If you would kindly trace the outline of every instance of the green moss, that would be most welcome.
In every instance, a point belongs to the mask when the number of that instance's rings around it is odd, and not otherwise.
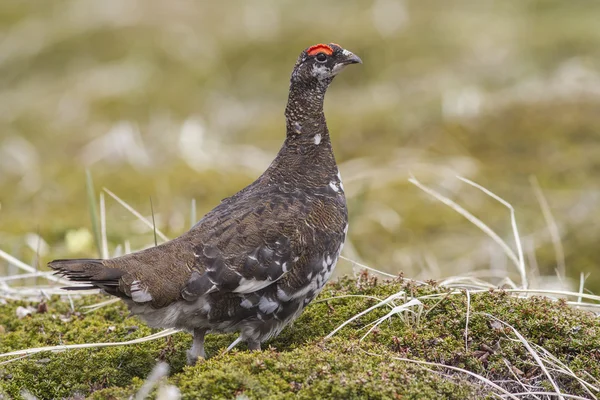
[[[600,379],[600,322],[594,314],[573,309],[563,302],[537,297],[518,299],[502,291],[491,291],[471,295],[468,348],[465,348],[466,296],[459,294],[424,301],[424,312],[419,319],[402,321],[397,315],[383,323],[362,341],[368,323],[386,314],[390,308],[381,308],[351,323],[331,339],[325,340],[326,335],[353,315],[375,304],[377,300],[361,297],[329,298],[348,295],[363,295],[382,299],[400,291],[416,296],[444,293],[445,289],[432,286],[419,287],[398,281],[380,283],[374,278],[362,276],[360,280],[345,278],[328,285],[319,298],[328,300],[312,304],[294,325],[285,329],[280,336],[266,344],[264,352],[250,353],[242,346],[223,356],[222,351],[236,335],[208,335],[207,352],[212,357],[193,367],[185,366],[185,350],[190,346],[191,336],[184,333],[136,345],[39,354],[0,366],[0,388],[9,396],[18,398],[23,387],[40,398],[59,398],[82,394],[96,399],[123,398],[135,393],[158,360],[165,360],[171,367],[170,382],[181,390],[184,398],[232,398],[243,393],[250,398],[367,398],[371,399],[484,398],[489,389],[466,375],[445,371],[441,374],[395,359],[399,357],[434,362],[464,368],[497,381],[514,379],[505,362],[522,372],[522,377],[543,386],[549,385],[522,343],[516,341],[511,329],[493,322],[488,313],[513,326],[532,344],[542,346],[584,379],[584,371]],[[94,296],[76,300],[76,312],[71,312],[69,303],[56,297],[47,303],[47,312],[34,314],[23,319],[16,319],[16,307],[28,304],[12,302],[2,308],[0,322],[5,332],[0,334],[0,351],[4,352],[36,346],[129,340],[149,335],[152,331],[135,318],[127,318],[126,308],[121,304],[108,306],[93,313],[83,314],[82,306],[99,301],[100,297]],[[573,377],[561,376],[556,379],[566,393],[586,395]]]

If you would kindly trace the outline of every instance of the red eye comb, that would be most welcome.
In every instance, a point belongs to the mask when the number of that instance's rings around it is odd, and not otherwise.
[[[307,49],[307,54],[313,56],[311,55],[315,55],[319,53],[324,53],[328,55],[332,55],[333,53],[333,49],[329,46],[325,44],[317,44]]]

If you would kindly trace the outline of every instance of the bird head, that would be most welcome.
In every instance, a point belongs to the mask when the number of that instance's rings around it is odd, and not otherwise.
[[[292,74],[292,81],[309,83],[308,82],[315,81],[328,84],[333,78],[347,66],[351,64],[362,63],[361,59],[351,52],[334,43],[327,44],[317,44],[306,49],[300,54]]]

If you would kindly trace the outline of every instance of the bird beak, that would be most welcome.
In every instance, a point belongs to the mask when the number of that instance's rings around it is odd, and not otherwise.
[[[343,64],[349,65],[350,64],[354,64],[359,63],[357,64],[362,64],[362,60],[357,56],[351,52],[347,50],[343,50],[343,53],[345,57]]]

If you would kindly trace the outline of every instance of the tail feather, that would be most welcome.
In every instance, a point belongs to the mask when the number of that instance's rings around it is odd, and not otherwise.
[[[54,260],[47,265],[52,269],[55,270],[57,275],[61,275],[74,282],[81,283],[87,283],[90,285],[69,287],[63,288],[69,290],[87,290],[95,288],[99,288],[104,289],[112,294],[118,289],[120,279],[124,275],[125,271],[117,268],[111,268],[104,265],[103,260],[99,259],[71,259],[67,260]]]

